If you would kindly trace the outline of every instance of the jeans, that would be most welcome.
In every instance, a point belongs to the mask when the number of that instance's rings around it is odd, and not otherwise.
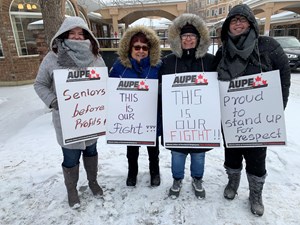
[[[62,166],[66,167],[67,168],[71,168],[79,164],[79,162],[81,154],[82,153],[84,157],[90,157],[95,156],[99,153],[97,153],[97,147],[96,149],[97,142],[89,146],[87,146],[85,150],[73,149],[69,149],[62,147],[63,157],[64,157],[63,160]]]
[[[174,179],[183,179],[184,177],[185,164],[186,160],[187,154],[179,152],[173,151],[171,151],[172,157],[172,175]],[[191,160],[190,169],[191,173],[191,177],[196,178],[202,178],[204,173],[205,156],[205,152],[201,153],[190,153]]]

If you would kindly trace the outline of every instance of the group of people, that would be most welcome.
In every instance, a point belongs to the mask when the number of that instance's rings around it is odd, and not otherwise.
[[[173,21],[169,28],[168,37],[172,53],[160,59],[160,42],[158,37],[152,29],[144,26],[136,26],[127,29],[120,42],[118,52],[119,56],[109,73],[110,77],[149,79],[158,79],[160,84],[163,75],[190,72],[218,71],[218,80],[229,81],[239,77],[279,69],[284,108],[287,103],[290,84],[290,70],[287,58],[279,44],[272,37],[260,36],[257,22],[251,9],[245,4],[235,6],[231,9],[222,27],[221,36],[222,45],[215,56],[207,52],[210,42],[209,31],[203,19],[195,14],[182,14]],[[58,142],[62,149],[63,155],[62,168],[68,195],[69,206],[73,208],[80,208],[80,201],[78,196],[77,185],[79,174],[79,164],[81,153],[83,156],[83,163],[85,168],[90,189],[95,196],[103,196],[103,191],[97,181],[98,162],[97,139],[67,145],[63,145],[59,111],[53,77],[53,70],[65,68],[102,67],[106,65],[98,52],[99,45],[96,39],[83,20],[78,17],[67,17],[50,43],[51,51],[45,57],[40,66],[34,86],[38,95],[48,107],[53,109],[52,114]],[[223,194],[225,198],[231,200],[236,196],[240,181],[243,159],[245,159],[247,177],[249,184],[249,197],[251,212],[256,215],[262,216],[264,212],[262,197],[263,186],[267,175],[266,166],[267,147],[230,148],[225,146],[225,159],[224,166],[229,179]],[[171,152],[171,168],[173,180],[169,193],[170,198],[178,198],[184,177],[186,157],[190,153],[191,163],[190,168],[193,188],[197,198],[205,198],[205,190],[203,186],[203,180],[205,160],[205,152],[211,149],[197,148],[168,148]],[[157,146],[148,146],[150,180],[151,186],[159,186],[161,182],[159,166],[159,135],[163,143],[161,99],[159,93],[158,100]],[[135,186],[137,182],[139,146],[127,146],[128,174],[126,182],[126,186]]]

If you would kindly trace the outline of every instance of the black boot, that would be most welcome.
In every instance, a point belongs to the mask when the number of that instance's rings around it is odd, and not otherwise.
[[[138,166],[139,146],[127,146],[127,150],[128,168],[128,176],[126,181],[126,185],[129,186],[135,186],[137,181],[138,167]]]
[[[150,180],[151,186],[159,186],[161,181],[160,180],[159,162],[159,153],[158,142],[157,145],[153,147],[147,147],[149,159]]]

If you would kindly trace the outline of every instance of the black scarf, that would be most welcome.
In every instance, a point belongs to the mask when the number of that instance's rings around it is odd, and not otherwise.
[[[228,36],[227,43],[223,47],[223,53],[222,58],[218,66],[217,70],[220,75],[218,79],[225,80],[230,80],[239,76],[243,75],[244,72],[250,61],[257,61],[255,58],[256,53],[255,48],[258,42],[256,35],[253,29],[249,29],[241,35],[235,36],[228,32]]]

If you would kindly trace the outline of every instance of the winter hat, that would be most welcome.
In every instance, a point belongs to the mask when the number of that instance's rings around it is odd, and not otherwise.
[[[181,35],[187,33],[191,33],[195,34],[199,37],[200,36],[198,31],[197,30],[194,26],[190,24],[187,24],[181,28],[180,36]]]

